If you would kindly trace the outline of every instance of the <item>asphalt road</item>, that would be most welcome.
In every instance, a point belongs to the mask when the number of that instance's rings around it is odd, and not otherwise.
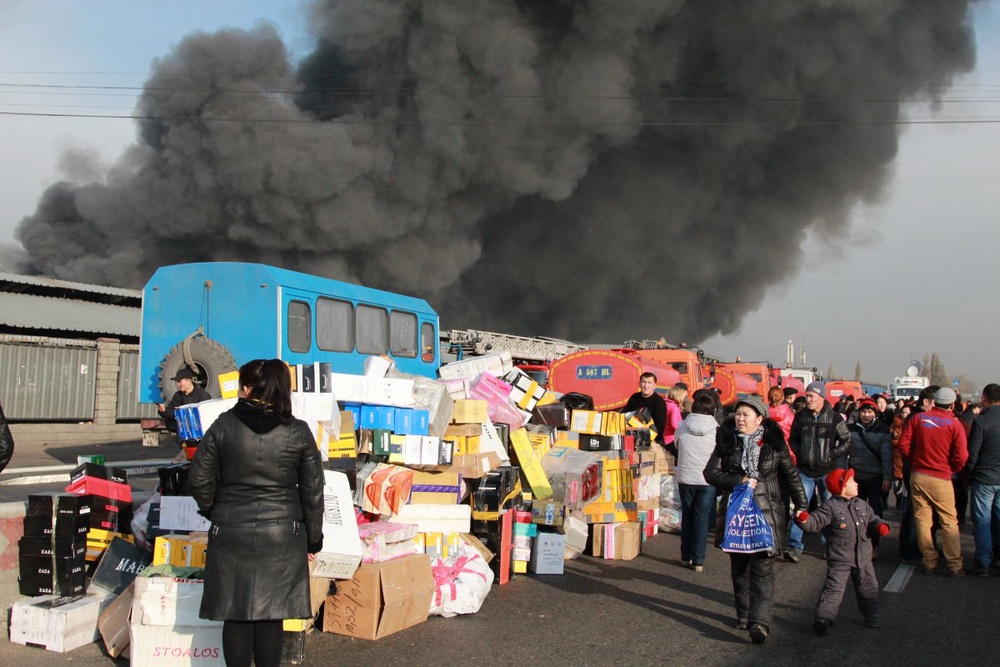
[[[704,573],[696,573],[678,566],[679,536],[662,534],[645,542],[642,555],[631,561],[606,561],[585,556],[567,563],[564,575],[537,576],[521,575],[505,586],[494,585],[478,614],[449,618],[431,617],[427,622],[374,642],[315,632],[307,637],[304,664],[345,667],[400,664],[411,665],[659,665],[726,666],[735,665],[802,666],[874,664],[899,665],[996,665],[993,641],[1000,596],[1000,577],[953,579],[915,574],[895,560],[897,516],[890,510],[893,533],[884,540],[876,570],[883,589],[891,581],[894,592],[882,592],[881,628],[865,629],[852,592],[847,592],[837,623],[825,638],[812,631],[813,608],[825,574],[825,561],[808,552],[799,564],[779,563],[777,604],[771,635],[765,645],[751,645],[746,632],[735,629],[727,555],[710,548]],[[0,642],[0,665],[30,664],[34,667],[127,665],[129,661],[109,659],[99,641],[63,655],[4,642]],[[17,599],[16,572],[0,572],[0,600],[8,606]],[[963,529],[963,551],[968,563],[973,551],[970,525]],[[807,551],[818,552],[818,537],[807,534]],[[149,459],[160,458],[159,448],[150,448]]]

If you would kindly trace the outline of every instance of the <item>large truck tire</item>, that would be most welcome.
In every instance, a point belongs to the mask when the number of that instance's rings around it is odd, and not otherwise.
[[[221,397],[218,379],[218,375],[238,370],[234,357],[222,344],[203,336],[197,336],[190,339],[189,348],[196,376],[195,383],[205,388],[213,398]],[[172,379],[180,369],[186,366],[184,356],[184,340],[172,348],[161,363],[159,377],[159,387],[163,400],[169,400],[177,390],[176,382]]]

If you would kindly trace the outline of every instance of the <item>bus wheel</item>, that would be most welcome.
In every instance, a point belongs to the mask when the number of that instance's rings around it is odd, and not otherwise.
[[[188,340],[188,350],[196,377],[194,383],[205,388],[213,398],[219,398],[221,394],[218,381],[218,375],[239,370],[232,355],[222,344],[203,336],[195,336]],[[159,388],[164,400],[169,400],[177,390],[176,382],[172,380],[180,369],[185,367],[185,340],[172,348],[161,363],[159,377]]]

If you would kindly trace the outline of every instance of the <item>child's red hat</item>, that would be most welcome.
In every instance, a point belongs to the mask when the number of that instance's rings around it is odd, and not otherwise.
[[[830,493],[834,495],[840,495],[848,481],[855,476],[855,471],[851,468],[847,469],[837,468],[827,475],[825,479],[826,486]]]

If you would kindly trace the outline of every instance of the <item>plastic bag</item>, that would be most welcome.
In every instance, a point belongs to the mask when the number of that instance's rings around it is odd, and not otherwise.
[[[724,551],[732,553],[753,553],[774,550],[773,531],[754,499],[754,490],[747,484],[740,484],[732,491],[727,508],[725,531],[720,547]]]
[[[662,474],[660,484],[660,497],[659,530],[678,534],[681,530],[681,521],[682,507],[678,483],[674,474]]]
[[[478,612],[489,591],[494,579],[493,572],[480,554],[470,550],[455,557],[431,559],[431,567],[436,586],[436,590],[431,602],[429,613],[445,617]]]

